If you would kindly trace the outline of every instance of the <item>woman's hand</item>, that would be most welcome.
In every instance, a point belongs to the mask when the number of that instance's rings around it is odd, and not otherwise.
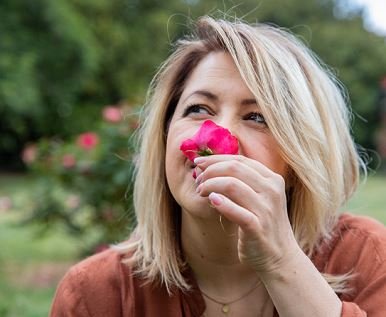
[[[198,168],[202,170],[196,180],[198,185],[197,192],[204,197],[208,196],[211,203],[221,215],[239,226],[239,234],[238,249],[240,261],[248,264],[261,274],[279,271],[281,266],[294,259],[301,251],[294,237],[287,213],[287,206],[285,190],[285,179],[280,175],[275,173],[259,162],[240,155],[213,155],[206,157],[201,157],[195,160]]]

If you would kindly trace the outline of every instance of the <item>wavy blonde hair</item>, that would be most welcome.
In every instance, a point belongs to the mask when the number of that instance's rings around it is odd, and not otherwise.
[[[194,33],[178,41],[175,50],[159,69],[150,86],[140,132],[140,145],[134,190],[134,205],[138,224],[129,241],[118,246],[122,251],[132,253],[129,261],[135,264],[135,271],[150,282],[162,282],[170,292],[175,287],[185,290],[190,288],[182,274],[184,263],[180,245],[180,209],[169,190],[165,174],[165,154],[167,127],[186,83],[188,75],[208,53],[221,51],[229,53],[246,84],[254,95],[267,121],[272,134],[279,144],[282,156],[291,168],[288,209],[290,221],[297,241],[305,253],[310,256],[317,248],[322,239],[328,239],[337,218],[338,212],[355,190],[359,180],[359,167],[363,163],[357,153],[350,132],[350,114],[340,84],[332,74],[303,43],[290,33],[279,28],[261,24],[250,25],[239,21],[233,22],[204,17],[197,21]],[[342,284],[348,276],[335,277],[325,275],[326,279],[337,292],[343,291]]]

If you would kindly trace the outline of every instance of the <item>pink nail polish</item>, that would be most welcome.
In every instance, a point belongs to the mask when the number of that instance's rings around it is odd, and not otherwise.
[[[203,157],[198,157],[194,159],[194,163],[197,164],[203,163],[205,160],[205,158]]]
[[[202,180],[202,174],[199,174],[196,179],[196,183],[197,185],[201,184]]]
[[[210,201],[214,204],[212,205],[217,205],[215,206],[221,205],[221,204],[223,200],[221,196],[216,193],[214,193],[212,192],[209,196]]]

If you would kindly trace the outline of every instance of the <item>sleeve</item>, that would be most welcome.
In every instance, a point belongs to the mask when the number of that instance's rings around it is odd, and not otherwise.
[[[342,312],[341,317],[382,317],[386,316],[386,273],[385,264],[378,264],[374,261],[374,268],[370,275],[366,276],[363,282],[363,287],[359,289],[350,302],[343,301]]]
[[[355,303],[351,302],[347,302],[343,301],[342,304],[342,310],[341,317],[367,317],[367,313],[360,309]]]
[[[339,223],[336,228],[333,237],[324,247],[315,259],[315,262],[320,271],[334,276],[340,276],[347,275],[349,276],[346,282],[346,291],[342,293],[338,292],[339,297],[342,303],[341,317],[386,317],[386,227],[382,224],[375,220],[364,216],[355,216],[346,213],[340,217]]]
[[[53,302],[51,308],[50,317],[91,317],[83,300],[82,295],[79,288],[76,287],[77,283],[79,285],[80,273],[73,268],[67,273],[61,281],[56,291]]]
[[[341,298],[343,303],[341,317],[386,317],[386,231],[384,227],[381,227],[376,234],[356,230],[352,231],[353,237],[350,242],[352,250],[348,250],[349,254],[346,254],[346,259],[351,257],[350,264],[353,273],[352,282],[348,284],[354,290]],[[346,246],[347,249],[351,247]]]

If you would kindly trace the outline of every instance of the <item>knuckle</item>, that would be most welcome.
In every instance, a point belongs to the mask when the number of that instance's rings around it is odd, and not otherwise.
[[[244,229],[248,231],[249,232],[254,231],[256,229],[256,225],[254,220],[252,216],[248,216],[250,217],[246,217],[246,219],[244,221]]]
[[[235,156],[236,161],[241,162],[241,163],[245,161],[245,157],[241,155],[236,155],[238,156]]]
[[[285,187],[285,181],[284,177],[279,174],[276,174],[274,177],[274,182],[278,188],[279,187],[281,189]]]
[[[225,190],[229,195],[233,195],[233,194],[237,193],[237,186],[236,182],[231,179],[227,180],[226,180],[224,184]]]
[[[232,175],[237,174],[239,173],[240,167],[239,161],[234,161],[236,162],[231,162],[231,163],[227,168],[227,172],[228,172]]]
[[[246,231],[251,232],[255,232],[259,227],[259,222],[256,217],[253,213],[249,213],[247,214],[246,214],[243,220],[243,227]]]
[[[271,186],[269,186],[268,191],[272,194],[276,196],[281,196],[282,194],[285,190],[285,182],[284,178],[280,175],[274,175],[272,179]]]

